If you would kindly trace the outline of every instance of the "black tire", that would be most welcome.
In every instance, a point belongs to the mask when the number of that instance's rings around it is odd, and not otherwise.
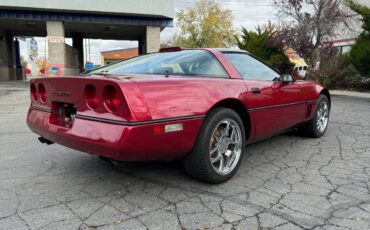
[[[224,182],[230,179],[235,174],[239,167],[241,162],[245,146],[245,132],[241,118],[235,111],[227,108],[220,107],[213,110],[206,116],[192,151],[182,161],[182,163],[186,173],[190,176],[205,182],[216,184]],[[213,133],[220,124],[220,122],[225,121],[225,119],[230,121],[233,123],[233,127],[239,126],[238,132],[241,139],[241,153],[238,147],[240,153],[238,158],[236,158],[231,162],[235,162],[232,164],[234,168],[225,175],[219,175],[211,164],[210,154],[211,142],[211,138],[213,138]],[[222,159],[226,161],[227,158],[224,154]],[[235,159],[239,161],[236,163]]]
[[[315,112],[315,116],[307,123],[299,127],[298,130],[299,134],[309,137],[318,138],[322,137],[325,133],[327,129],[329,121],[330,115],[330,104],[328,98],[324,95],[320,95],[320,97],[318,101],[317,108]],[[324,129],[323,130],[319,130],[318,125],[317,125],[319,117],[318,116],[318,111],[323,104],[325,102],[328,108],[328,118],[327,123]]]

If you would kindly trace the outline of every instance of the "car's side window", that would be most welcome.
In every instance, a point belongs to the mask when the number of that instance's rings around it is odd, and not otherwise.
[[[225,57],[231,62],[241,75],[243,79],[250,80],[258,80],[271,81],[275,80],[280,77],[280,75],[272,69],[253,57],[245,53],[235,53],[229,52],[231,53],[224,53]]]

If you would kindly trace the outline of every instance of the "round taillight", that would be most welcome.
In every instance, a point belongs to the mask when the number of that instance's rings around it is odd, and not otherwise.
[[[96,109],[98,106],[99,102],[99,98],[97,94],[96,89],[93,85],[90,84],[85,87],[84,95],[85,93],[85,100],[88,106],[92,109]]]
[[[45,102],[46,100],[46,92],[45,88],[43,84],[39,84],[38,89],[38,93],[40,98],[42,102]]]
[[[117,111],[121,104],[120,98],[119,97],[118,92],[114,86],[110,85],[109,85],[105,87],[103,93],[103,97],[104,103],[106,107],[109,111]]]
[[[31,84],[30,88],[31,94],[32,99],[35,101],[37,101],[38,97],[37,92],[37,90],[34,84]]]

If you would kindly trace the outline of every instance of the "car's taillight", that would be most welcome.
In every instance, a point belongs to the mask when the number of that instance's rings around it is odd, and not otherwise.
[[[99,102],[99,98],[97,94],[96,89],[93,85],[90,84],[86,86],[84,91],[85,99],[86,102],[88,106],[92,109],[96,109],[98,106]]]
[[[37,94],[37,90],[34,84],[31,84],[30,87],[31,95],[32,99],[36,102],[38,98]]]
[[[46,100],[46,92],[45,88],[43,84],[39,84],[38,89],[38,93],[40,98],[42,102],[45,102]]]
[[[103,95],[104,104],[109,111],[117,111],[118,109],[121,105],[121,100],[120,100],[118,92],[114,86],[110,85],[109,85],[104,88]]]

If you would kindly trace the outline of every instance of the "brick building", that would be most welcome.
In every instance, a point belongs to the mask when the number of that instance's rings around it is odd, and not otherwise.
[[[103,51],[101,53],[101,65],[105,65],[122,60],[137,56],[139,55],[139,49],[135,47],[136,48],[119,49],[115,50]]]

